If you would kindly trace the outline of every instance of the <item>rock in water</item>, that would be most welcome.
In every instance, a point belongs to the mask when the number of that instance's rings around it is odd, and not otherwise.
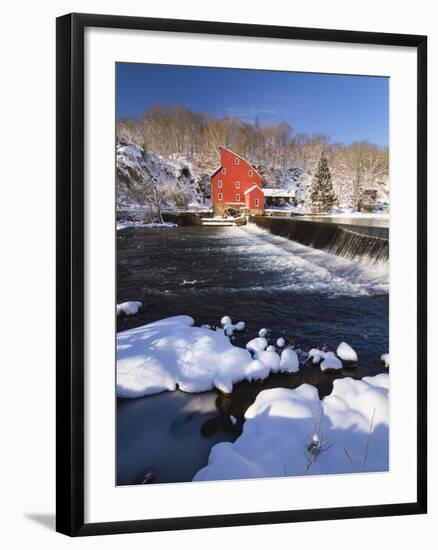
[[[358,359],[356,351],[348,344],[345,342],[341,342],[338,347],[336,353],[339,358],[343,361],[348,362],[357,362]]]

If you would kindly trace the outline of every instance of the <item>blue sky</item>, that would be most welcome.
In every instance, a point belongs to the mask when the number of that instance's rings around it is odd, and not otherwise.
[[[336,75],[196,67],[118,63],[116,72],[117,100],[116,110],[117,117],[140,116],[144,110],[158,103],[185,105],[190,110],[214,115],[220,117],[224,115],[236,116],[253,123],[257,117],[262,125],[272,122],[288,122],[295,132],[326,133],[332,141],[339,141],[348,144],[354,141],[363,140],[386,146],[389,139],[389,79],[382,77]]]

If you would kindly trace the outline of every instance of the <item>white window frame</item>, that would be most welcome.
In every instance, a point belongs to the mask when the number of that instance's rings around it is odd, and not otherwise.
[[[226,174],[226,168],[224,167],[222,167],[222,174]]]
[[[218,193],[218,200],[221,201],[223,200],[223,195],[222,193]]]
[[[234,162],[235,165],[239,165],[240,159],[237,157],[235,157]]]
[[[222,180],[218,180],[217,184],[218,182],[218,188],[222,188]]]
[[[259,200],[260,199],[256,198],[254,200],[254,206],[257,207],[259,206]]]
[[[235,185],[236,189],[240,189],[240,181],[236,181]]]
[[[236,193],[235,197],[236,195],[236,201],[239,202],[240,202],[240,193]]]

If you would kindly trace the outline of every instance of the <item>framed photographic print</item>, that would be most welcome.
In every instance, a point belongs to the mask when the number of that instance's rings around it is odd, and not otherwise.
[[[57,19],[57,531],[73,536],[426,513],[426,37],[421,36],[83,14],[70,14]]]

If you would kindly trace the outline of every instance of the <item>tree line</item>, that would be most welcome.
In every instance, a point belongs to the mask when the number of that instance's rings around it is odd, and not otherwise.
[[[389,152],[387,147],[383,147],[364,141],[355,142],[349,145],[331,142],[328,136],[322,133],[313,134],[295,133],[292,127],[285,122],[262,125],[257,119],[252,123],[237,117],[216,117],[208,114],[193,112],[181,105],[173,106],[158,104],[146,110],[139,118],[120,118],[117,122],[117,139],[121,142],[132,143],[141,146],[145,151],[165,156],[176,154],[184,156],[198,166],[211,168],[217,165],[217,146],[222,145],[231,149],[250,161],[256,167],[281,170],[293,167],[297,167],[314,175],[322,152],[330,168],[336,204],[359,208],[364,200],[365,193],[371,189],[377,189],[386,183],[389,171]]]

